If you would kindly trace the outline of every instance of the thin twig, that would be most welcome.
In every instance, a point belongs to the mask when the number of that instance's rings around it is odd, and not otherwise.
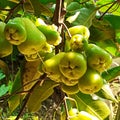
[[[98,20],[101,20],[106,13],[118,2],[116,1],[114,2],[113,3],[103,14],[102,14]]]
[[[65,110],[66,114],[66,120],[69,120],[69,114],[67,104],[66,99],[66,95],[64,98],[63,104],[64,103]]]
[[[28,101],[31,94],[36,86],[36,85],[40,84],[41,81],[37,81],[34,85],[29,91],[29,92],[26,96],[24,100],[24,102],[20,111],[15,120],[19,120],[19,119],[21,116],[23,112]],[[39,78],[42,80],[46,78],[46,74],[44,74]]]
[[[12,8],[10,9],[8,14],[4,22],[8,22],[8,21],[11,17],[16,9],[21,5],[23,5],[24,1],[25,0],[22,0]]]

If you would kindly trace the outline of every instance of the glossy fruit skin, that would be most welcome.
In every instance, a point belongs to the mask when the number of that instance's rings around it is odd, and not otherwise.
[[[64,56],[61,60],[59,66],[59,68],[62,74],[66,77],[70,79],[78,79],[83,76],[87,69],[86,59],[85,58],[82,54],[75,52],[66,52]]]
[[[64,84],[61,84],[61,90],[67,94],[75,94],[79,92],[79,89],[77,84],[73,86],[68,86]]]
[[[58,30],[51,29],[53,28],[47,25],[40,25],[37,27],[46,37],[47,42],[51,45],[54,45],[55,46],[60,44],[61,43],[61,39],[60,34],[56,31]]]
[[[94,44],[89,44],[87,49],[86,52],[88,66],[89,66],[94,69],[100,72],[102,72],[109,68],[112,63],[112,58],[110,54],[106,51],[98,46]]]
[[[42,49],[46,44],[46,39],[45,35],[41,32],[40,31],[30,19],[24,17],[22,18],[21,18],[25,25],[25,26],[27,37],[25,41],[26,42],[24,42],[17,46],[18,50],[23,54],[29,55],[27,54],[33,54],[39,52],[41,49],[42,51]]]
[[[4,34],[4,30],[6,25],[4,22],[0,22],[0,58],[5,57],[11,54],[13,50],[13,48],[12,44],[9,43],[6,39]]]
[[[96,70],[89,68],[88,68],[85,74],[79,79],[78,86],[80,91],[85,94],[92,94],[99,91],[102,87],[104,83],[103,84],[103,79],[100,75],[99,72],[96,71]]]
[[[24,22],[22,21],[21,17],[17,17],[13,19],[11,19],[9,20],[5,27],[5,30],[4,31],[6,39],[12,44],[14,45],[18,45],[22,43],[26,40],[27,36]]]
[[[63,57],[65,53],[63,52],[61,52],[55,55],[49,59],[45,60],[42,66],[42,70],[46,73],[49,78],[54,81],[59,82],[61,81],[61,73],[59,69],[59,65],[60,61]]]
[[[72,36],[76,34],[78,34],[82,35],[84,39],[88,40],[89,36],[90,36],[90,32],[88,28],[86,26],[82,25],[78,25],[76,26],[71,27],[70,26],[69,31],[71,35]],[[69,39],[69,36],[67,32],[66,33],[65,37],[66,35],[66,39]]]
[[[79,119],[80,120],[100,120],[98,118],[92,115],[85,111],[80,111],[78,115]]]
[[[84,50],[84,40],[83,36],[79,34],[76,34],[72,36],[70,40],[69,39],[71,49],[75,51],[79,51]]]

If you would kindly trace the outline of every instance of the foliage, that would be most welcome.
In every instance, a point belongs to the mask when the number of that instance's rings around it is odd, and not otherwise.
[[[46,119],[49,115],[49,119],[57,119],[66,120],[71,119],[68,111],[73,108],[77,108],[78,112],[84,111],[94,116],[99,120],[120,120],[119,103],[120,97],[118,93],[120,92],[119,88],[120,64],[119,60],[120,54],[120,13],[119,0],[48,0],[0,0],[0,23],[2,27],[0,29],[0,45],[1,49],[0,54],[0,102],[1,102],[0,109],[0,118],[4,119],[8,118],[18,120],[19,118],[24,119],[38,115],[39,118]],[[83,84],[86,91],[88,91],[85,95],[78,86],[79,83],[81,85],[83,81],[80,78],[88,80],[86,75],[87,71],[91,66],[100,77],[100,79],[102,86],[97,90],[95,85],[96,75],[91,72],[92,79]],[[73,86],[77,86],[75,91],[72,95]],[[68,88],[68,93],[63,90]],[[87,86],[91,81],[92,85]],[[15,113],[16,118],[12,118]],[[118,58],[117,62],[114,60]],[[53,110],[51,112],[51,105]],[[96,45],[99,48],[95,48]],[[92,74],[94,74],[94,79],[92,75]],[[112,109],[109,107],[112,106]]]

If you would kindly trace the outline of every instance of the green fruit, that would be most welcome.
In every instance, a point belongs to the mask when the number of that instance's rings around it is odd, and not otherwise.
[[[112,62],[112,58],[110,54],[106,51],[98,46],[94,44],[89,44],[87,50],[86,49],[87,62],[90,67],[100,72],[102,72],[109,68],[111,66]]]
[[[75,94],[79,92],[78,84],[77,84],[73,86],[68,86],[64,84],[61,84],[61,90],[67,94]]]
[[[81,25],[77,25],[77,26],[70,27],[69,30],[69,31],[71,35],[72,36],[76,34],[78,34],[82,35],[84,39],[88,40],[89,36],[90,36],[90,32],[88,28],[85,26]],[[67,32],[66,31],[65,37],[66,35],[66,39],[69,39],[69,36]]]
[[[23,21],[20,17],[15,17],[17,18],[11,19],[9,20],[5,27],[5,30],[4,31],[6,39],[12,44],[14,45],[18,45],[22,43],[26,40],[27,36],[25,27],[25,23]]]
[[[61,39],[60,34],[56,31],[58,30],[54,30],[52,27],[45,25],[42,25],[38,26],[38,28],[46,37],[47,42],[50,44],[55,46],[60,44],[61,43]]]
[[[69,120],[80,120],[78,116],[79,112],[77,108],[71,108],[69,111]]]
[[[57,82],[60,82],[59,79],[60,81],[61,73],[59,69],[59,65],[60,61],[63,57],[65,54],[64,52],[61,52],[55,55],[49,59],[47,59],[44,63],[43,61],[42,69],[47,75],[49,78]]]
[[[26,41],[17,46],[19,51],[23,54],[28,54],[26,55],[31,54],[33,54],[39,52],[41,49],[42,51],[43,46],[45,46],[46,42],[46,38],[43,33],[39,31],[39,30],[31,20],[27,18],[21,18],[25,25],[26,32],[27,36]]]
[[[78,115],[79,119],[80,120],[99,120],[97,117],[92,115],[85,111],[80,111]]]
[[[86,71],[87,67],[86,62],[86,60],[82,54],[75,52],[67,52],[67,54],[66,52],[64,56],[61,60],[59,66],[61,73],[66,77],[70,79],[78,79],[83,76]]]
[[[0,22],[0,58],[5,57],[11,54],[13,50],[13,46],[5,39],[4,33],[4,29],[6,24],[4,22]]]
[[[70,40],[70,45],[71,49],[75,51],[79,51],[84,50],[84,42],[85,40],[82,35],[78,34],[76,34],[72,36]]]
[[[92,94],[99,91],[102,87],[103,85],[103,79],[100,75],[99,72],[96,71],[96,70],[89,68],[88,68],[86,72],[79,80],[78,84],[79,90],[83,93],[88,94]]]

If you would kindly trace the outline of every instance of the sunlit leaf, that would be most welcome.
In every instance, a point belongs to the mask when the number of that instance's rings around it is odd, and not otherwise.
[[[93,100],[91,96],[86,94],[83,94],[79,92],[80,93],[75,94],[77,95],[72,95],[70,96],[76,100],[78,104],[78,108],[80,111],[83,110],[88,112],[94,115],[100,119],[101,120],[105,119],[110,113],[110,109],[109,108],[105,102],[101,100]]]
[[[110,100],[117,103],[118,102],[113,93],[111,88],[110,88],[109,84],[104,84],[101,90],[96,93],[95,94],[102,98]]]
[[[0,79],[1,81],[4,77],[5,79],[5,75],[1,69],[0,70]]]
[[[73,26],[76,25],[81,25],[79,24],[87,26],[89,28],[92,24],[92,20],[94,19],[96,12],[96,10],[94,6],[89,6],[91,7],[85,8],[84,7],[79,10],[80,13],[75,20],[71,23]],[[70,21],[69,20],[69,16],[67,19],[68,22],[72,22]],[[73,17],[75,16],[73,15],[72,15]],[[71,15],[70,18],[71,20]]]
[[[111,68],[106,71],[105,70],[102,74],[102,76],[105,80],[110,81],[116,77],[120,75],[120,66],[115,67]]]
[[[8,92],[9,88],[9,87],[4,84],[0,86],[0,97],[4,95]]]

